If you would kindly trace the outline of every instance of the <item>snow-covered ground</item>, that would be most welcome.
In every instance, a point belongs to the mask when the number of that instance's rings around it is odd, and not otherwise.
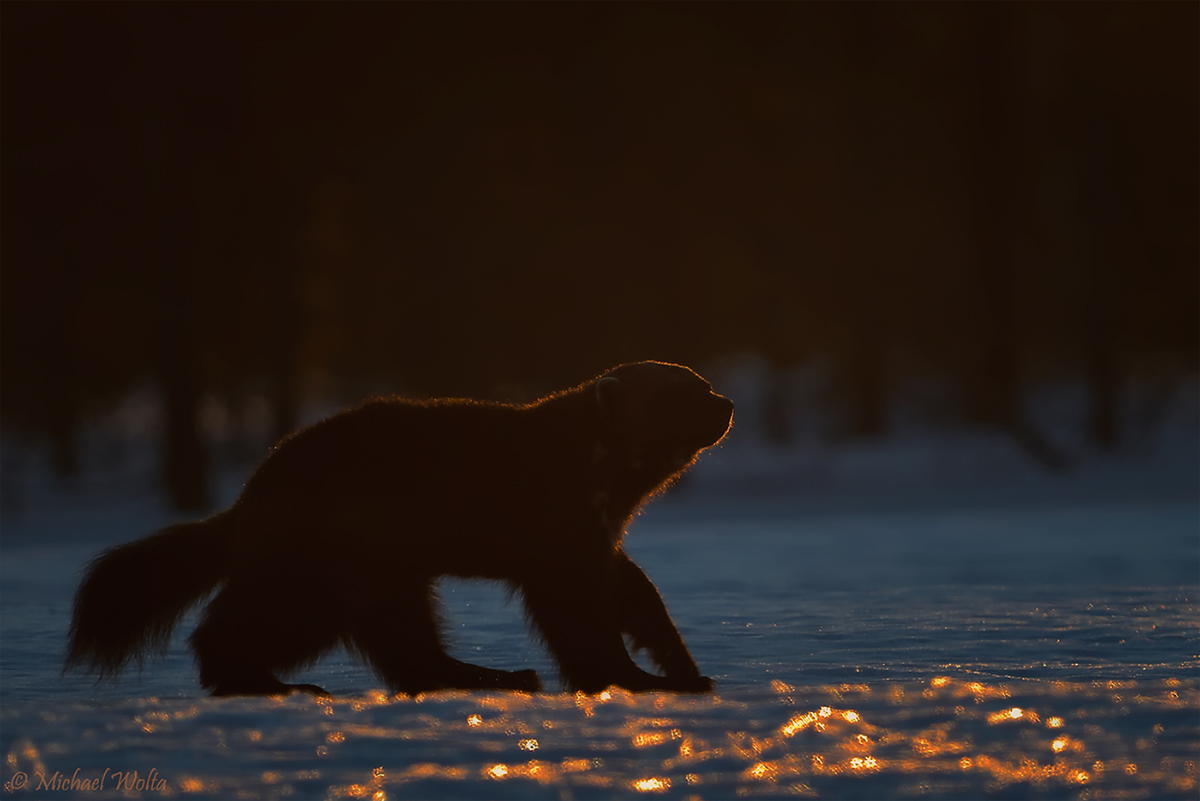
[[[1195,798],[1200,787],[1200,439],[1191,395],[1153,437],[1105,457],[1080,449],[1066,474],[1047,473],[1002,436],[976,432],[903,434],[883,442],[835,446],[804,439],[793,449],[770,449],[744,425],[633,524],[626,547],[660,589],[700,666],[719,683],[712,697],[455,693],[389,698],[369,670],[336,653],[295,680],[325,685],[337,698],[211,699],[200,694],[183,639],[195,616],[186,621],[168,655],[112,685],[59,673],[71,601],[80,566],[100,548],[143,535],[174,518],[158,498],[112,471],[92,469],[75,488],[59,488],[26,469],[21,516],[4,515],[0,582],[0,748],[6,756],[1,797],[584,798],[655,796],[714,799],[748,796],[851,798],[918,797]],[[534,666],[554,688],[552,667],[499,587],[447,580],[441,587],[457,656],[496,667]],[[245,470],[223,473],[219,495],[227,502],[245,476]]]

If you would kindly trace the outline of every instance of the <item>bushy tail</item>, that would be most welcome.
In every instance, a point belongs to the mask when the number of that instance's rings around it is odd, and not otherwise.
[[[174,626],[187,611],[213,591],[228,575],[232,525],[228,511],[201,521],[170,526],[146,538],[105,551],[91,562],[75,598],[65,669],[82,668],[103,678],[118,675],[132,659],[141,664],[148,654],[165,652]]]

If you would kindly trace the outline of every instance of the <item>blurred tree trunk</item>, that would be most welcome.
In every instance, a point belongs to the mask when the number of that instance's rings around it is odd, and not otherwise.
[[[872,302],[866,295],[873,294],[869,290],[862,291],[856,305],[857,317],[849,359],[849,376],[853,394],[851,435],[865,437],[877,437],[887,432],[887,394],[885,376],[885,357],[882,328],[880,324],[878,303]]]
[[[61,478],[70,478],[78,475],[81,468],[80,441],[79,443],[81,384],[78,345],[74,340],[74,331],[67,328],[50,332],[49,338],[56,343],[50,349],[54,354],[54,364],[50,373],[52,381],[46,392],[52,449],[52,460],[56,474]],[[58,311],[68,326],[78,318],[79,293],[68,286],[61,299],[62,305]]]
[[[280,302],[287,306],[280,313],[280,328],[276,333],[273,363],[271,371],[273,396],[274,441],[278,441],[296,429],[298,425],[300,366],[300,353],[299,349],[300,327],[298,308],[293,298],[283,297]],[[282,287],[284,295],[295,295],[294,278]]]
[[[780,446],[788,445],[792,438],[792,430],[790,422],[790,402],[786,369],[772,362],[768,362],[762,399],[763,431],[768,442]]]
[[[1009,426],[1015,417],[1018,403],[1018,360],[1014,333],[1015,285],[1013,240],[1020,224],[1015,208],[1017,191],[1016,176],[1021,164],[1014,118],[1013,83],[1017,77],[1012,73],[1008,56],[1017,33],[1010,12],[997,15],[975,14],[972,29],[976,72],[973,107],[968,110],[969,127],[965,132],[971,168],[971,220],[980,313],[976,321],[977,350],[969,383],[968,401],[970,417],[984,424]]]
[[[1028,223],[1021,200],[1025,163],[1022,123],[1027,110],[1022,104],[1024,75],[1017,71],[1014,56],[1024,45],[1024,7],[1007,5],[998,13],[975,13],[972,18],[971,37],[975,61],[975,85],[966,87],[969,100],[966,135],[972,195],[970,201],[979,306],[976,358],[968,365],[968,412],[974,421],[1007,429],[1029,455],[1052,470],[1066,467],[1064,458],[1027,419],[1022,407],[1017,321],[1016,240],[1026,234]]]
[[[301,306],[305,254],[301,239],[304,206],[296,199],[303,197],[301,192],[290,192],[278,199],[274,214],[271,246],[268,252],[269,263],[266,267],[275,291],[273,325],[270,334],[268,371],[271,385],[274,425],[273,438],[277,441],[293,431],[298,425],[299,388],[301,368],[302,311]]]
[[[1083,149],[1080,186],[1087,246],[1088,278],[1085,319],[1087,342],[1086,372],[1091,401],[1088,423],[1089,434],[1094,444],[1107,451],[1118,443],[1118,405],[1119,377],[1117,372],[1116,353],[1118,334],[1118,295],[1119,291],[1117,230],[1121,227],[1121,194],[1118,186],[1123,154],[1119,146],[1117,122],[1092,98],[1093,107]]]
[[[42,332],[48,357],[39,372],[46,378],[42,388],[45,419],[51,442],[52,465],[59,478],[72,478],[79,474],[81,467],[79,432],[81,421],[80,403],[83,390],[81,375],[79,332],[75,328],[80,316],[83,293],[79,282],[86,280],[86,270],[81,270],[79,249],[70,232],[61,230],[58,217],[47,213],[45,227],[39,225],[41,242],[49,262],[44,268],[53,278],[53,291],[50,298],[53,307],[47,308],[42,320],[45,327]]]
[[[154,216],[147,235],[157,238],[152,254],[157,263],[153,265],[152,299],[155,324],[156,373],[164,394],[166,417],[164,475],[167,490],[175,508],[194,512],[209,507],[207,455],[199,431],[199,404],[201,389],[198,371],[195,295],[196,269],[188,239],[194,232],[185,209],[187,176],[184,163],[190,154],[179,104],[164,97],[165,110],[147,122],[145,155],[153,206],[150,213]]]
[[[849,17],[852,22],[847,41],[857,99],[850,104],[851,141],[855,144],[851,175],[854,190],[848,194],[852,204],[845,219],[852,220],[858,234],[849,238],[847,271],[858,278],[848,283],[849,338],[844,355],[851,410],[850,435],[871,438],[885,433],[887,400],[885,374],[886,362],[882,318],[885,304],[896,300],[886,297],[894,252],[887,240],[886,203],[895,202],[892,168],[898,156],[895,103],[884,86],[886,65],[880,60],[881,52],[895,52],[896,44],[887,40],[892,21],[888,7],[861,3]]]

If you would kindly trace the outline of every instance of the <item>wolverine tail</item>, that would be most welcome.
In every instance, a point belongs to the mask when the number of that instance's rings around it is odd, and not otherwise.
[[[165,652],[172,632],[179,619],[228,577],[232,525],[229,513],[223,512],[201,521],[169,526],[150,536],[103,552],[90,562],[75,598],[65,670],[80,667],[103,678],[118,675],[132,659],[140,665],[148,654]]]

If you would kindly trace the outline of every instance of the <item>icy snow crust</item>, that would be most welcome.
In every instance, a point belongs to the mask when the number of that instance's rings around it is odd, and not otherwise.
[[[854,449],[775,451],[734,438],[632,525],[627,549],[658,586],[702,670],[719,682],[713,697],[612,693],[589,697],[556,693],[553,669],[501,587],[450,580],[441,585],[455,655],[490,667],[537,667],[552,691],[542,695],[458,693],[389,698],[369,671],[339,652],[294,679],[328,687],[336,698],[212,699],[201,695],[183,640],[196,617],[185,619],[168,654],[111,685],[60,672],[72,594],[82,566],[98,549],[146,534],[174,518],[153,499],[113,491],[34,494],[23,520],[5,519],[0,577],[0,740],[5,798],[630,798],[638,796],[719,799],[745,796],[843,798],[1196,798],[1200,749],[1200,472],[1195,428],[1174,431],[1153,449],[1085,460],[1065,476],[1045,473],[1001,437],[895,442]],[[244,475],[230,475],[223,496],[231,499]]]
[[[394,699],[378,691],[327,701],[304,697],[272,699],[157,699],[56,705],[50,710],[4,713],[5,730],[19,728],[22,736],[8,743],[8,782],[34,782],[15,794],[58,798],[62,793],[35,790],[40,777],[104,777],[104,770],[130,772],[163,785],[142,791],[146,795],[225,798],[605,798],[650,795],[710,798],[785,796],[880,799],[887,797],[1082,797],[1087,790],[1125,793],[1114,797],[1194,798],[1197,688],[1195,681],[1159,680],[1092,682],[1034,681],[1000,682],[936,677],[926,681],[893,681],[796,687],[777,680],[763,686],[698,698],[609,692],[596,696],[449,693]],[[105,789],[87,796],[118,797],[117,778],[109,775]]]

